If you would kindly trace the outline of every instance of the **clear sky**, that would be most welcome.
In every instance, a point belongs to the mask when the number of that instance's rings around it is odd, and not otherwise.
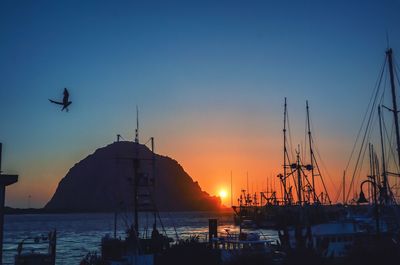
[[[293,144],[304,144],[305,100],[309,100],[314,133],[319,150],[331,178],[329,189],[335,192],[334,187],[338,187],[362,118],[381,66],[387,46],[387,32],[396,57],[400,54],[400,1],[298,1],[0,1],[0,140],[3,144],[3,172],[20,174],[19,182],[7,189],[7,205],[26,208],[31,194],[30,207],[41,207],[47,202],[70,167],[98,148],[113,142],[118,134],[129,140],[134,139],[135,105],[139,105],[142,142],[154,135],[157,152],[175,158],[202,188],[214,196],[223,188],[229,190],[230,174],[232,169],[235,195],[246,185],[246,171],[254,191],[278,181],[275,176],[282,171],[282,139],[283,99],[288,98]],[[48,103],[48,98],[61,99],[63,87],[69,88],[72,103],[69,113],[60,112],[58,106]]]

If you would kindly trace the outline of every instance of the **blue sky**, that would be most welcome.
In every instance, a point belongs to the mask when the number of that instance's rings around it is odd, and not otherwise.
[[[39,207],[47,201],[68,169],[96,149],[114,141],[118,132],[128,139],[132,139],[135,125],[135,106],[139,105],[143,140],[155,135],[158,152],[176,158],[202,187],[212,194],[217,194],[216,188],[224,186],[232,168],[241,176],[254,168],[254,177],[259,183],[267,175],[274,174],[279,165],[283,97],[288,98],[295,135],[301,140],[304,132],[304,101],[309,100],[318,137],[328,161],[332,161],[333,176],[339,174],[344,167],[380,68],[387,45],[387,32],[396,57],[400,47],[400,1],[1,1],[0,6],[0,140],[4,144],[3,171],[20,174],[20,182],[8,189],[7,203],[13,206],[25,207],[27,194],[32,194],[32,205]],[[49,103],[48,98],[61,98],[64,86],[69,88],[73,103],[69,113],[62,113],[56,106]],[[241,156],[244,160],[242,166],[232,165],[233,161],[240,161]],[[235,158],[220,161],[221,157],[230,157],[238,154]],[[210,176],[215,176],[217,185],[209,181]]]

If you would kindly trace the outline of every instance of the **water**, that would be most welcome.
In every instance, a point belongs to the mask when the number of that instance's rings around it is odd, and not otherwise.
[[[41,235],[47,235],[50,230],[57,229],[57,252],[56,265],[78,265],[81,259],[90,251],[96,251],[99,253],[101,238],[107,234],[114,235],[114,215],[110,213],[91,213],[89,214],[43,214],[21,215],[5,215],[3,264],[13,264],[15,255],[17,250],[17,244],[27,237],[35,237]],[[167,234],[171,238],[176,239],[176,233],[181,238],[186,238],[195,234],[205,239],[208,232],[208,218],[217,218],[219,225],[219,231],[224,233],[226,228],[236,232],[238,228],[233,225],[233,220],[232,213],[228,212],[221,213],[209,212],[176,212],[174,213],[160,213],[161,220]],[[122,214],[118,216],[117,229],[117,237],[124,238],[126,229],[133,219],[132,215]],[[152,214],[145,214],[140,216],[141,234],[148,232],[150,236],[153,222]],[[48,243],[36,245],[27,245],[25,249],[34,248],[35,251],[46,252]],[[276,232],[269,230],[262,230],[263,234],[276,238]],[[162,233],[162,229],[158,219],[158,228]]]

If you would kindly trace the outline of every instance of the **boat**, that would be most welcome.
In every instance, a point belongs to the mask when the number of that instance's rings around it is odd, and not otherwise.
[[[238,199],[238,206],[232,206],[234,213],[234,220],[237,225],[243,221],[254,223],[258,228],[279,229],[303,222],[304,208],[307,208],[308,222],[315,224],[336,220],[345,214],[342,204],[333,204],[326,187],[314,150],[314,143],[311,131],[310,120],[310,114],[308,101],[306,101],[306,107],[308,148],[308,164],[300,156],[300,146],[295,151],[295,157],[290,157],[287,146],[288,142],[287,136],[288,120],[287,101],[285,97],[284,104],[283,143],[283,172],[276,177],[280,180],[281,196],[279,198],[276,191],[272,188],[254,195],[250,195],[247,190],[242,190],[242,193]],[[322,190],[318,192],[316,184],[319,184]]]
[[[152,158],[146,158],[140,157],[138,151],[130,157],[116,158],[117,159],[127,159],[132,161],[133,165],[133,177],[127,177],[127,181],[131,182],[133,190],[133,201],[134,213],[133,223],[126,229],[126,237],[123,239],[116,237],[116,225],[115,223],[114,238],[107,234],[101,240],[101,255],[94,253],[88,253],[82,260],[80,264],[83,265],[107,264],[112,265],[151,265],[155,264],[155,257],[170,247],[170,243],[174,241],[165,234],[160,233],[157,227],[159,215],[154,202],[155,182],[155,165],[154,138],[150,138],[152,154]],[[151,234],[146,233],[140,234],[139,212],[151,212],[153,216],[153,224]],[[140,173],[140,166],[143,161],[151,161],[153,172],[152,177]],[[138,127],[136,131],[135,143],[139,145],[138,134]]]
[[[151,147],[152,157],[145,157],[139,154],[139,148],[132,154],[128,157],[118,157],[115,159],[127,159],[131,161],[133,166],[133,176],[126,176],[127,181],[132,185],[133,201],[133,219],[130,226],[126,229],[126,237],[122,239],[117,237],[116,229],[117,213],[115,214],[114,223],[114,236],[106,235],[101,239],[101,248],[100,253],[92,252],[88,253],[80,262],[81,265],[161,265],[165,265],[173,263],[177,265],[182,264],[187,264],[190,260],[192,265],[199,264],[218,264],[219,260],[218,251],[211,248],[207,240],[201,241],[198,237],[194,236],[189,239],[179,239],[177,234],[177,240],[175,241],[167,235],[155,203],[155,186],[156,182],[155,175],[155,168],[154,137],[149,140]],[[151,214],[152,228],[149,234],[146,227],[141,227],[139,215],[141,213]],[[152,174],[144,174],[139,170],[147,165],[143,165],[143,163],[151,163]],[[139,145],[138,128],[136,130],[135,143]]]
[[[17,249],[17,253],[15,256],[15,260],[14,265],[55,265],[56,255],[56,240],[57,234],[55,229],[47,235],[34,237],[28,237],[22,240],[18,245]],[[44,253],[36,251],[38,245],[42,245],[44,244],[48,244],[48,248],[47,253]],[[32,247],[26,247],[30,245]]]
[[[251,229],[244,231],[245,227],[239,226],[239,232],[234,233],[230,229],[226,228],[224,234],[218,234],[217,229],[217,219],[210,219],[209,222],[210,231],[209,233],[211,248],[218,251],[221,264],[237,264],[260,263],[266,263],[274,261],[276,263],[284,259],[285,254],[280,251],[280,244],[277,239],[273,239],[261,233]]]
[[[90,252],[81,260],[80,265],[167,265],[171,264],[180,265],[185,265],[189,263],[193,265],[216,264],[214,265],[225,264],[234,261],[248,254],[252,255],[265,254],[271,255],[273,246],[270,240],[261,239],[256,233],[244,233],[241,228],[239,235],[235,237],[231,234],[226,237],[218,234],[218,221],[215,219],[209,219],[209,233],[207,238],[203,239],[196,235],[191,236],[187,239],[179,239],[177,233],[177,242],[168,237],[165,231],[154,200],[155,192],[155,165],[154,138],[150,138],[151,145],[152,157],[141,157],[137,151],[132,157],[116,158],[119,159],[131,159],[133,166],[133,177],[126,176],[133,183],[133,214],[134,216],[132,224],[127,230],[125,239],[117,238],[116,225],[114,227],[114,236],[106,235],[101,240],[101,249],[100,254]],[[147,233],[140,233],[139,216],[139,212],[150,212],[153,217],[153,227],[150,238]],[[140,173],[140,163],[150,161],[153,171],[151,176]],[[139,144],[137,127],[136,132],[135,143]],[[163,234],[159,232],[157,225],[160,225],[163,230]],[[116,224],[116,216],[114,221]]]
[[[280,230],[280,239],[283,245],[292,250],[300,249],[304,248],[313,249],[318,256],[324,258],[342,258],[347,257],[351,253],[352,247],[362,240],[373,240],[377,235],[377,231],[379,231],[381,237],[388,236],[390,235],[387,224],[381,221],[378,229],[376,226],[375,220],[364,215],[362,216],[358,216],[348,217],[344,219],[330,222],[300,227],[301,226],[286,228],[286,234]]]

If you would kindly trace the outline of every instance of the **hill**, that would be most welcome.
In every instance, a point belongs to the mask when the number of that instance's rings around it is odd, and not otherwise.
[[[128,209],[133,208],[133,182],[134,176],[133,157],[140,157],[139,173],[146,176],[152,176],[153,169],[152,162],[152,152],[144,145],[126,141],[112,143],[105,147],[97,149],[94,153],[74,165],[60,182],[53,196],[45,206],[45,210],[82,211],[114,211],[121,208]],[[219,197],[213,197],[201,190],[200,186],[187,174],[178,162],[168,157],[155,154],[155,196],[156,207],[161,211],[183,211],[216,210],[222,206]]]

